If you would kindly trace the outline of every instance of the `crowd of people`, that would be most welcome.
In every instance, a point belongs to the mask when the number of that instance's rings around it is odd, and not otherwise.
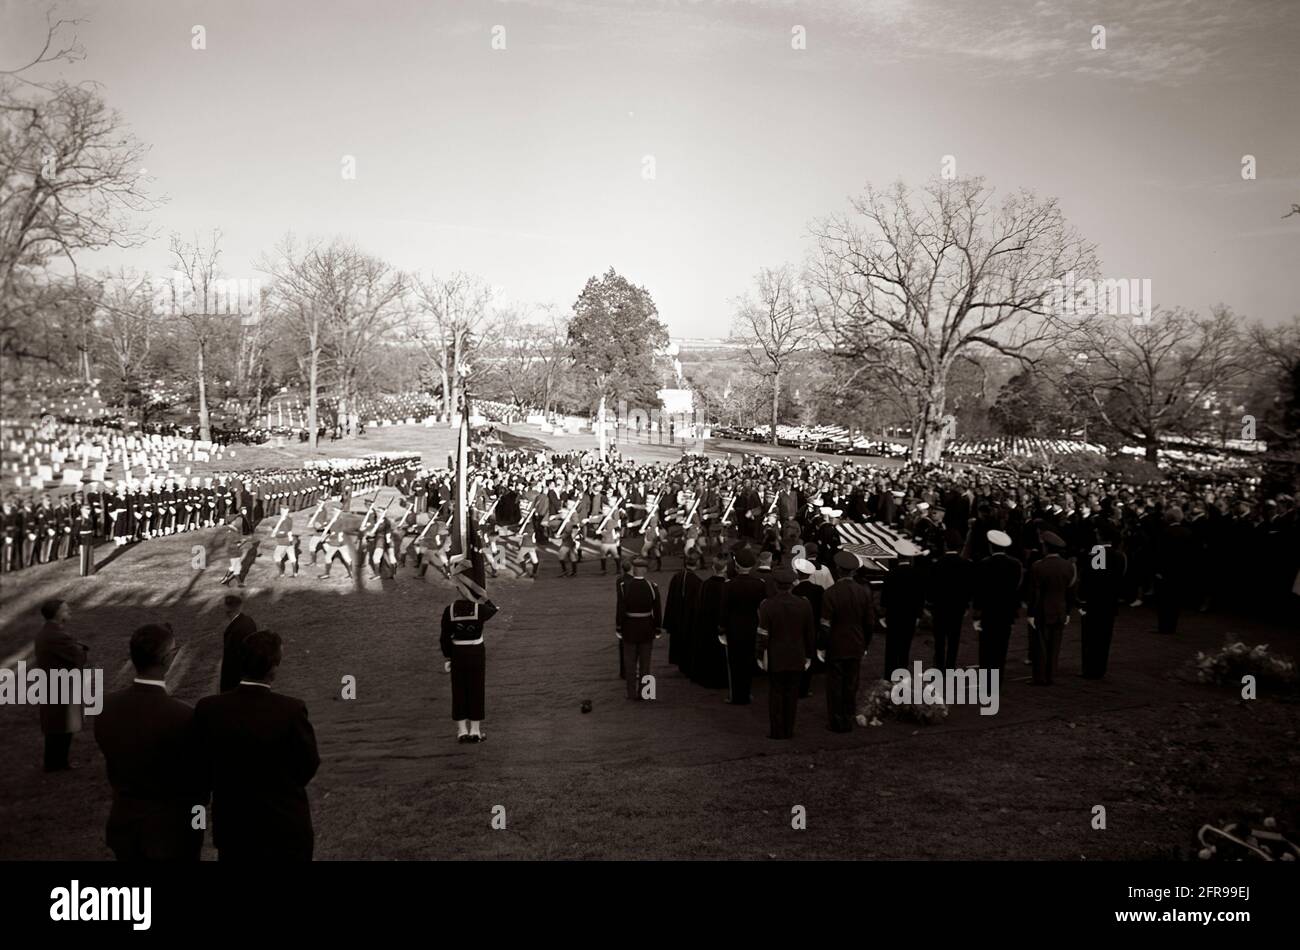
[[[516,544],[523,573],[536,575],[545,555],[569,578],[589,559],[615,583],[614,633],[629,702],[656,697],[654,644],[666,635],[668,662],[701,688],[724,691],[729,705],[751,704],[755,678],[767,677],[769,737],[791,738],[801,701],[822,693],[828,729],[852,732],[863,679],[911,669],[918,630],[928,623],[934,652],[920,660],[937,669],[954,669],[968,618],[978,641],[978,669],[1004,671],[1014,628],[1023,620],[1034,684],[1052,686],[1067,626],[1078,618],[1083,676],[1095,679],[1107,674],[1113,626],[1121,606],[1154,602],[1157,632],[1172,637],[1185,610],[1252,611],[1293,623],[1300,598],[1300,516],[1290,494],[1263,494],[1254,480],[1172,481],[1152,486],[1045,473],[1027,475],[957,467],[893,468],[819,459],[685,455],[673,462],[641,462],[589,452],[546,453],[482,444],[471,450],[467,503],[489,566],[506,538]],[[304,789],[318,763],[304,706],[268,689],[279,658],[278,638],[244,616],[239,595],[229,594],[220,693],[191,709],[167,698],[162,686],[175,643],[166,627],[143,627],[131,639],[137,681],[109,699],[95,726],[115,791],[108,841],[118,856],[197,857],[201,837],[175,823],[197,803],[217,807],[214,842],[222,857],[311,856],[311,827]],[[313,559],[324,553],[324,577],[337,557],[350,573],[366,564],[376,576],[411,563],[421,578],[431,565],[450,574],[454,470],[421,466],[419,455],[401,452],[308,465],[290,472],[249,473],[225,487],[224,514],[203,522],[242,538],[270,518],[275,568],[297,570],[301,543],[293,512],[309,508],[307,549]],[[493,602],[461,595],[443,610],[442,637],[459,743],[486,742],[485,669]],[[86,650],[66,633],[69,605],[51,602],[37,647],[37,662],[50,669],[85,666]],[[175,755],[183,731],[195,766],[144,802],[124,793],[150,753]],[[164,495],[128,522],[142,531],[166,533],[190,522],[185,502],[175,505]],[[48,770],[64,768],[73,731],[66,717],[42,711]],[[294,754],[272,762],[263,739],[277,729],[294,735]],[[274,800],[293,818],[267,830],[259,817]],[[351,497],[379,486],[394,490],[357,510]],[[665,592],[649,574],[673,566]],[[239,579],[243,566],[233,558],[222,584]],[[135,734],[133,753],[122,736]]]

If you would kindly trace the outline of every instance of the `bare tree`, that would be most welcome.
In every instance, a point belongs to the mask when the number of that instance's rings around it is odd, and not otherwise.
[[[322,361],[327,339],[329,311],[344,305],[336,297],[343,296],[350,281],[342,272],[346,269],[344,249],[336,243],[325,247],[315,243],[300,250],[291,235],[285,237],[270,258],[263,258],[259,268],[273,278],[264,303],[296,343],[295,350],[304,369],[308,387],[307,424],[310,450],[315,451],[318,444],[318,416]]]
[[[1070,385],[1086,394],[1104,423],[1122,436],[1143,446],[1148,462],[1158,461],[1161,438],[1169,432],[1195,436],[1204,421],[1205,407],[1219,401],[1249,369],[1252,361],[1232,312],[1221,305],[1205,318],[1180,309],[1156,311],[1149,320],[1092,315],[1071,325],[1066,342],[1074,357]]]
[[[770,442],[776,446],[782,376],[792,358],[809,346],[817,325],[806,305],[805,297],[790,268],[784,265],[778,269],[763,268],[755,278],[757,298],[746,295],[737,301],[737,311],[733,322],[732,337],[743,344],[750,363],[761,375],[771,379]]]
[[[492,289],[481,279],[463,272],[457,272],[444,279],[432,276],[427,280],[417,279],[416,294],[417,318],[413,324],[411,334],[430,360],[439,366],[442,384],[443,412],[449,414],[459,405],[459,389],[462,372],[491,317]]]
[[[123,127],[120,117],[106,106],[94,90],[55,82],[47,86],[28,82],[11,70],[0,77],[0,112],[7,117],[0,135],[0,289],[0,349],[7,353],[21,352],[23,322],[32,315],[27,305],[44,267],[57,256],[67,259],[76,268],[75,257],[80,251],[138,245],[145,235],[135,224],[134,215],[155,206],[142,190],[141,165],[145,150]]]
[[[183,242],[178,235],[173,234],[169,247],[175,271],[168,293],[171,311],[181,319],[193,344],[199,406],[199,439],[209,440],[211,436],[207,380],[207,367],[209,351],[231,321],[227,303],[229,299],[219,269],[221,231],[214,228],[207,243],[201,245],[197,237],[193,243]]]
[[[1029,345],[1050,333],[1050,312],[1055,286],[1070,274],[1091,275],[1096,266],[1093,251],[1068,225],[1054,200],[1041,200],[1028,190],[1012,193],[995,206],[992,189],[978,178],[934,181],[917,197],[901,183],[882,193],[871,188],[851,202],[850,212],[817,222],[813,229],[817,245],[808,269],[808,280],[817,290],[813,309],[833,355],[854,362],[916,401],[917,415],[913,429],[912,460],[938,461],[950,431],[946,411],[947,384],[956,360],[983,349],[1022,359]]]
[[[339,389],[340,415],[345,431],[352,435],[358,415],[359,382],[366,367],[366,361],[383,341],[390,338],[407,317],[402,303],[405,292],[405,276],[385,262],[349,246],[336,245],[334,249],[337,267],[330,272],[341,281],[332,286],[332,306],[327,309],[329,319],[327,349],[334,362]]]
[[[131,393],[139,394],[139,381],[150,356],[158,325],[149,281],[138,274],[121,270],[115,275],[105,275],[99,283],[97,334],[100,342],[109,355],[123,395],[125,406],[129,412]],[[144,399],[136,399],[143,423]]]

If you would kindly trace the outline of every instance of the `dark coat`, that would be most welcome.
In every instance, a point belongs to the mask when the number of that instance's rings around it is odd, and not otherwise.
[[[759,605],[759,623],[755,649],[757,655],[767,654],[767,669],[769,673],[802,672],[815,652],[815,624],[811,606],[807,600],[786,590],[766,599]]]
[[[1019,611],[1021,586],[1023,578],[1023,568],[1020,561],[1004,553],[997,553],[977,563],[975,574],[974,606],[981,620],[997,624],[1013,622]]]
[[[223,647],[220,677],[220,692],[226,692],[237,688],[241,676],[241,661],[239,648],[244,639],[256,631],[257,627],[253,619],[245,614],[240,613],[228,623],[223,634]]]
[[[1053,554],[1036,561],[1030,570],[1030,583],[1028,603],[1030,613],[1038,623],[1053,624],[1063,623],[1073,607],[1076,589],[1077,573],[1074,564],[1058,555]]]
[[[72,670],[79,671],[85,668],[88,658],[88,647],[71,637],[61,624],[46,621],[36,637],[34,648],[34,667],[49,673],[56,670]],[[46,702],[40,706],[40,720],[43,734],[60,734],[79,732],[82,726],[83,707],[78,704],[58,704]]]
[[[203,828],[193,829],[193,806],[207,804],[208,799],[195,753],[192,730],[193,708],[169,696],[162,686],[135,684],[108,696],[99,715],[94,718],[94,736],[105,758],[113,798],[106,828],[107,842],[114,852],[154,860],[198,860],[203,839]]]
[[[692,658],[689,674],[693,681],[707,688],[721,688],[728,685],[728,677],[725,648],[718,641],[723,595],[729,582],[725,576],[714,575],[704,580],[700,588],[694,627]]]
[[[320,765],[314,734],[304,702],[255,685],[240,685],[235,690],[199,700],[194,713],[194,729],[206,786],[212,790],[213,845],[236,856],[258,855],[274,859],[310,859],[315,840],[306,788]]]
[[[718,625],[726,635],[728,646],[732,649],[753,649],[758,623],[758,607],[765,598],[767,593],[765,581],[753,574],[739,574],[729,581],[723,591]]]
[[[876,625],[875,603],[869,588],[848,576],[837,581],[824,592],[821,600],[819,649],[825,649],[827,660],[846,659],[859,659],[865,654]]]

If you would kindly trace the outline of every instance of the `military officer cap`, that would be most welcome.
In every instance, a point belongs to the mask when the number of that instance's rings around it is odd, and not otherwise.
[[[1064,541],[1060,536],[1050,530],[1042,533],[1042,540],[1049,548],[1056,549],[1062,549],[1066,546]]]
[[[834,560],[836,566],[843,570],[850,571],[855,570],[860,566],[861,562],[857,555],[849,551],[841,550],[836,553]]]
[[[795,571],[805,575],[810,576],[816,572],[816,567],[812,562],[802,557],[794,558],[792,565]]]
[[[1011,546],[1013,539],[1004,531],[994,529],[988,531],[986,535],[988,542],[994,546],[1003,548]]]

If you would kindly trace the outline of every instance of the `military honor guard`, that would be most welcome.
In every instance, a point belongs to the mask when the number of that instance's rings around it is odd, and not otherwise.
[[[283,501],[280,506],[279,515],[270,534],[274,542],[273,561],[277,569],[278,576],[284,576],[286,562],[291,567],[291,576],[296,577],[298,573],[298,540],[294,531],[291,510],[287,501]]]
[[[633,559],[631,574],[622,575],[616,586],[616,610],[615,635],[620,642],[622,654],[622,668],[625,673],[627,700],[640,700],[647,684],[645,680],[650,674],[654,641],[662,634],[663,623],[662,602],[657,585],[646,576],[648,564],[644,556]]]

